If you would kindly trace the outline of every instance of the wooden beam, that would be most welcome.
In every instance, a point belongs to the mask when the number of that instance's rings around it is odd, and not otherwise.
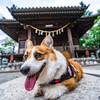
[[[68,25],[67,29],[68,37],[70,49],[70,53],[72,58],[76,57],[75,56],[73,43],[72,36],[71,29]]]
[[[32,28],[28,27],[28,39],[31,39],[31,29]]]
[[[46,30],[50,29],[51,31],[51,29],[55,30],[63,27],[65,25],[61,25],[57,26],[53,25],[53,27],[45,27],[45,25],[32,25],[35,27],[39,29]]]

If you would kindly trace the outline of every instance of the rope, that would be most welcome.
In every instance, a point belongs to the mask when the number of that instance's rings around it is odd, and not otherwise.
[[[66,27],[70,24],[70,22],[64,26],[63,27],[56,30],[50,31],[41,30],[37,28],[32,26],[33,25],[26,25],[26,27],[30,27],[38,31],[39,31],[39,36],[40,34],[40,32],[44,32],[46,35],[47,37],[47,33],[52,33],[53,38],[54,36],[54,32],[60,31],[59,32],[59,34],[61,34],[60,30],[64,29]]]

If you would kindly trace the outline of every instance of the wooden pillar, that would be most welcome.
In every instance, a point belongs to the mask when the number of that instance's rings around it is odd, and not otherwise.
[[[34,45],[36,45],[36,37],[33,42],[34,42]]]
[[[68,25],[67,29],[68,37],[70,49],[70,53],[72,58],[76,57],[75,56],[73,43],[72,36],[71,29]]]
[[[34,45],[38,44],[36,42],[36,37],[35,30],[32,29],[32,37]]]
[[[1,66],[2,64],[3,56],[2,58],[1,56]],[[3,52],[1,50],[1,55],[3,55]]]
[[[20,40],[18,38],[18,45],[19,43],[18,48],[18,53],[20,53]]]
[[[62,39],[63,51],[65,51],[64,39]]]
[[[32,28],[28,27],[28,39],[32,40],[31,39],[31,29]]]
[[[2,64],[2,56],[1,58],[1,66]]]

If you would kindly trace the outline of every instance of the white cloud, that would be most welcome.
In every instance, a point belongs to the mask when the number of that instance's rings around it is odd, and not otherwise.
[[[7,5],[10,9],[14,3],[17,7],[41,7],[39,6],[43,7],[44,5],[45,7],[49,6],[47,7],[54,6],[52,7],[57,6],[55,7],[60,6],[58,7],[63,6],[78,6],[81,1],[81,0],[0,0],[0,14],[1,12],[2,16],[0,16],[1,18],[3,16],[9,19],[10,18],[12,18],[10,13],[9,12],[6,7]],[[82,0],[83,2],[84,3],[87,5],[90,4],[89,10],[94,12],[95,14],[99,8],[100,10],[99,3],[100,5],[100,0]]]
[[[6,34],[1,30],[0,31],[0,40],[4,39],[6,37],[10,37]]]
[[[0,30],[0,40],[2,40],[6,37],[10,37],[4,33],[4,32]],[[0,47],[3,47],[1,45],[0,43]]]

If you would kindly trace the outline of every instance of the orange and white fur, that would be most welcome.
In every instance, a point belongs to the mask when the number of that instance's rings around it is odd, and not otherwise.
[[[53,48],[53,40],[51,36],[47,36],[47,38],[46,36],[40,45],[33,46],[32,42],[29,40],[26,41],[25,46],[25,54],[23,55],[28,54],[27,57],[27,58],[21,68],[25,67],[23,66],[28,66],[30,69],[28,73],[27,72],[27,76],[31,76],[31,75],[36,73],[40,70],[44,63],[46,63],[45,67],[44,68],[40,74],[37,80],[36,81],[33,91],[34,96],[38,96],[36,95],[42,92],[40,91],[44,92],[44,95],[46,99],[55,99],[59,97],[64,94],[64,93],[75,89],[77,85],[77,83],[83,76],[83,71],[81,66],[76,62],[72,60],[69,60],[69,61],[77,70],[81,72],[81,73],[74,72],[76,73],[76,78],[71,78],[67,80],[65,80],[61,83],[56,84],[54,85],[50,85],[48,88],[47,84],[54,79],[60,79],[61,76],[65,73],[67,68],[68,68],[68,64],[64,56],[58,51]],[[38,57],[37,58],[36,60],[35,53],[38,53],[42,55]],[[47,86],[47,87],[45,90],[44,88]],[[74,68],[73,70],[75,71]],[[42,86],[43,84],[43,88]]]

